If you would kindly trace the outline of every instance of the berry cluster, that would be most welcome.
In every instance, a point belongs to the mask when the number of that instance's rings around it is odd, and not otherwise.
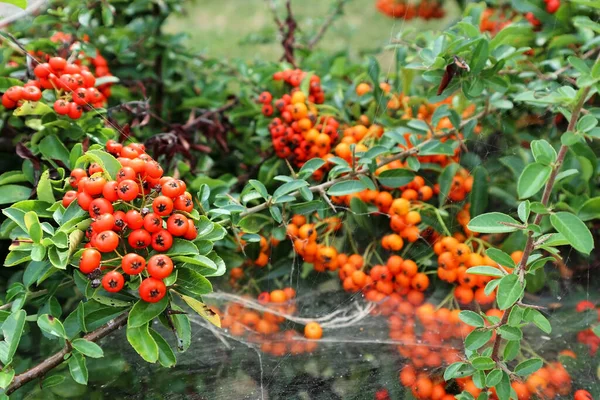
[[[296,87],[290,94],[285,94],[274,102],[276,108],[280,115],[274,118],[269,125],[269,129],[275,151],[278,157],[288,159],[297,166],[302,166],[308,159],[326,156],[331,150],[332,145],[337,141],[339,124],[333,117],[320,116],[313,103],[323,102],[323,93],[320,88],[319,76],[311,75],[311,93],[307,99],[304,93]],[[263,92],[258,99],[263,105],[262,112],[267,117],[274,115],[274,109],[272,105],[273,97],[270,92]]]
[[[313,352],[317,346],[316,342],[303,340],[297,331],[290,329],[281,332],[282,324],[286,322],[285,317],[267,311],[261,312],[248,308],[238,303],[229,303],[226,307],[224,312],[217,311],[221,316],[221,327],[228,330],[231,335],[245,338],[250,343],[260,344],[261,350],[265,353],[280,357],[289,354],[295,355]],[[270,292],[263,292],[259,294],[257,299],[260,304],[280,314],[292,315],[297,311],[294,302],[296,294],[294,288],[288,288],[274,290]],[[312,322],[306,325],[304,329],[304,338],[317,340],[322,337],[322,330],[319,324]]]
[[[299,69],[287,69],[289,70],[279,71],[273,74],[273,78],[276,82],[282,80],[294,88],[298,88],[306,76],[306,72]],[[309,92],[308,101],[317,104],[322,104],[325,99],[325,95],[320,83],[320,78],[316,75],[311,75],[309,85]],[[284,95],[281,100],[285,100],[286,96]],[[281,105],[276,102],[276,106],[280,107]]]
[[[92,222],[86,232],[87,242],[78,265],[81,272],[88,275],[97,286],[104,270],[109,270],[101,279],[102,286],[109,292],[118,292],[124,287],[125,279],[121,271],[130,277],[143,276],[139,289],[140,298],[148,302],[157,302],[163,298],[167,290],[163,280],[171,275],[174,269],[173,260],[165,253],[173,246],[174,236],[193,241],[198,234],[193,220],[187,217],[193,209],[192,197],[183,181],[163,175],[163,168],[147,154],[142,144],[134,143],[124,146],[111,140],[106,145],[107,151],[117,156],[122,167],[118,172],[116,180],[105,179],[107,175],[99,165],[92,163],[86,170],[79,168],[72,170],[69,183],[75,190],[67,191],[61,203],[67,208],[75,199],[81,208],[89,213]],[[148,248],[154,249],[154,254],[149,257]],[[103,259],[103,255],[108,253],[113,257]]]
[[[39,101],[42,97],[42,90],[54,90],[57,99],[54,103],[54,110],[60,115],[66,115],[72,119],[77,119],[81,117],[85,109],[90,109],[96,107],[102,107],[107,99],[95,86],[96,77],[89,71],[88,67],[70,63],[62,57],[51,57],[47,63],[38,64],[34,69],[34,73],[37,79],[28,81],[23,87],[17,86],[10,87],[2,96],[2,105],[10,110],[18,106],[24,101]]]
[[[435,0],[422,0],[417,4],[407,2],[403,0],[377,0],[376,7],[380,12],[390,17],[398,19],[410,20],[414,18],[419,18],[427,20],[434,19],[440,19],[444,17],[445,13],[439,1]]]

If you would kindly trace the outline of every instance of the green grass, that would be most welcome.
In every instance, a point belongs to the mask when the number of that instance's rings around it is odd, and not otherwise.
[[[258,57],[269,60],[277,60],[281,55],[281,48],[276,38],[277,32],[271,12],[265,0],[197,0],[186,2],[184,15],[173,16],[168,23],[167,30],[171,32],[186,32],[190,37],[189,46],[195,50],[202,51],[207,55],[221,58],[250,59]],[[376,51],[386,44],[401,31],[409,29],[425,30],[430,29],[441,29],[449,24],[459,13],[457,5],[452,1],[445,1],[446,17],[440,20],[427,21],[416,19],[409,22],[402,20],[395,20],[379,13],[375,7],[375,0],[350,0],[346,6],[344,14],[335,21],[317,47],[330,51],[349,50],[354,57],[363,53]],[[292,0],[292,9],[299,23],[301,34],[310,36],[314,34],[334,4],[334,0]],[[276,0],[281,17],[285,17],[283,0]]]

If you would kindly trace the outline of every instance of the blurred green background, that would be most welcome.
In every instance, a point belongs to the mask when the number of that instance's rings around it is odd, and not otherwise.
[[[168,24],[168,30],[173,33],[185,32],[190,36],[189,45],[195,50],[205,51],[206,55],[227,58],[248,59],[261,58],[269,60],[277,60],[281,55],[281,47],[278,42],[278,32],[267,0],[197,0],[184,2],[184,14],[172,17]],[[458,5],[453,1],[443,0],[446,15],[443,19],[427,21],[416,19],[409,21],[391,18],[378,12],[375,6],[376,0],[347,0],[343,15],[335,20],[317,47],[331,52],[346,50],[353,56],[369,53],[377,52],[399,33],[408,30],[442,29],[450,24],[460,13]],[[299,25],[298,35],[311,35],[319,28],[338,0],[292,0],[292,9]],[[285,0],[274,0],[281,19],[285,18]]]

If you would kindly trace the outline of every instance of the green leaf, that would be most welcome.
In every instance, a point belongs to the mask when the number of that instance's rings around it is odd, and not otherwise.
[[[526,201],[521,202],[518,207],[518,215],[522,222],[526,224],[528,221],[531,210],[530,203],[528,200],[524,200]]]
[[[126,331],[127,339],[136,352],[147,362],[154,363],[158,360],[159,354],[158,345],[150,333],[148,324],[134,328],[128,325]]]
[[[320,158],[313,158],[309,160],[300,168],[299,173],[307,176],[312,174],[312,173],[320,168],[325,164],[325,160],[324,160]]]
[[[37,324],[41,330],[51,335],[62,338],[68,339],[66,332],[62,323],[58,319],[51,316],[47,314],[42,314],[44,315],[39,316],[37,320]]]
[[[244,217],[239,221],[238,225],[244,232],[249,233],[258,233],[266,225],[273,222],[268,216],[261,214],[255,213],[257,214],[250,214]]]
[[[49,170],[45,170],[40,177],[37,187],[37,195],[39,200],[44,201],[50,203],[54,203],[55,199],[49,175]]]
[[[46,159],[51,160],[57,160],[61,161],[65,165],[70,165],[70,154],[66,147],[60,139],[55,135],[48,135],[42,139],[38,145],[39,150]]]
[[[489,266],[475,266],[467,269],[467,273],[469,274],[478,275],[498,277],[500,278],[505,276],[506,274],[501,270],[497,268]]]
[[[552,167],[537,162],[527,165],[519,177],[517,185],[517,191],[520,199],[524,199],[528,198],[536,194],[547,182],[552,172]]]
[[[533,358],[528,360],[527,360],[520,363],[515,367],[514,372],[516,375],[523,376],[527,376],[535,372],[541,368],[544,362],[539,358]]]
[[[534,158],[535,158],[536,162],[540,163],[544,165],[549,165],[556,161],[557,154],[554,148],[545,140],[534,140],[530,144]]]
[[[476,350],[488,343],[491,338],[493,334],[490,330],[485,331],[481,331],[475,330],[468,335],[465,339],[465,348],[472,351]]]
[[[444,372],[444,380],[448,381],[451,379],[464,377],[472,375],[475,370],[470,364],[463,362],[455,362],[447,367]]]
[[[503,277],[500,281],[498,287],[497,298],[498,308],[501,310],[506,310],[519,300],[522,296],[524,292],[524,285],[520,283],[518,277],[513,274]]]
[[[483,317],[482,317],[478,314],[472,311],[466,310],[459,312],[459,317],[461,321],[462,321],[468,325],[476,327],[484,327],[485,323]]]
[[[345,181],[339,182],[335,184],[329,189],[327,193],[331,196],[341,196],[355,193],[363,191],[367,188],[363,182],[359,180],[349,180]]]
[[[171,257],[178,256],[184,256],[188,255],[192,256],[199,253],[198,248],[191,242],[187,240],[177,238],[174,239],[172,247],[165,253]],[[204,236],[201,238],[207,240]]]
[[[152,337],[156,343],[158,348],[158,360],[160,364],[164,367],[168,368],[173,367],[176,363],[176,357],[173,351],[165,339],[157,332],[150,328],[149,327],[149,332]]]
[[[52,112],[52,109],[46,104],[42,102],[24,101],[22,105],[16,109],[15,108],[14,115],[17,116],[45,115]]]
[[[589,230],[583,222],[578,217],[571,213],[567,212],[558,212],[551,215],[550,220],[553,227],[566,238],[573,248],[585,254],[590,254],[590,253],[594,246],[594,240]]]
[[[506,325],[502,326],[497,329],[498,334],[500,334],[503,339],[511,341],[521,340],[523,336],[523,334],[520,328]]]
[[[600,197],[595,197],[587,200],[582,204],[577,213],[578,217],[583,221],[589,221],[595,219],[600,218]]]
[[[15,375],[15,373],[14,369],[4,371],[0,371],[0,389],[4,389],[8,387],[12,381]]]
[[[85,358],[81,353],[77,352],[73,352],[71,356],[68,361],[68,364],[71,375],[76,382],[83,385],[87,385],[88,377],[88,371]]]
[[[178,268],[178,277],[176,283],[177,290],[182,293],[192,297],[199,296],[212,292],[212,284],[203,275],[191,269],[182,267],[183,268]]]
[[[504,233],[517,231],[519,229],[516,227],[504,225],[505,224],[521,225],[515,219],[505,214],[497,212],[491,212],[474,217],[469,223],[468,227],[471,231],[483,233]]]
[[[103,351],[101,347],[95,343],[82,338],[77,338],[71,342],[72,347],[84,355],[93,358],[100,358],[104,355]]]
[[[517,326],[521,324],[524,312],[524,309],[518,306],[514,306],[511,310],[508,319],[507,323],[511,326]],[[513,339],[508,339],[511,340]]]
[[[488,182],[488,172],[484,167],[478,166],[472,171],[473,181],[473,186],[469,195],[469,199],[471,206],[469,210],[472,218],[473,218],[481,214],[487,209],[489,197],[488,190],[489,185]]]
[[[495,386],[501,381],[502,377],[502,371],[498,369],[493,369],[495,370],[490,371],[487,376],[486,379],[486,386],[489,387],[493,387]]]
[[[495,387],[496,389],[496,393],[499,399],[500,400],[509,400],[511,396],[511,392],[512,388],[511,389],[510,379],[509,375],[505,372],[502,372],[502,377],[500,381]]]
[[[40,243],[43,235],[42,228],[36,213],[31,211],[24,214],[24,222],[28,232],[32,240],[36,243]]]
[[[118,172],[122,167],[120,163],[115,157],[108,153],[104,151],[100,150],[89,150],[82,156],[78,159],[76,163],[77,165],[84,164],[88,162],[94,162],[100,165],[103,169],[109,175],[112,180],[116,179]]]
[[[494,261],[501,265],[505,267],[514,268],[516,266],[514,261],[510,255],[498,249],[494,248],[491,248],[486,251],[486,255]]]
[[[27,0],[2,0],[2,2],[14,5],[24,10],[27,8]]]
[[[292,180],[292,181],[285,183],[275,190],[273,197],[275,201],[279,198],[283,196],[293,192],[300,189],[300,188],[308,186],[308,182],[301,180]]]
[[[408,184],[413,181],[414,177],[414,172],[407,169],[400,168],[396,169],[390,169],[382,171],[377,177],[377,178],[381,184],[387,187],[393,188],[397,188]]]
[[[536,326],[546,334],[550,334],[552,330],[552,326],[548,320],[540,311],[529,308],[524,315],[524,319],[529,322],[533,322]]]
[[[489,357],[483,356],[472,358],[471,363],[475,369],[480,370],[489,370],[495,367],[496,363]]]
[[[196,313],[209,322],[214,325],[220,328],[221,324],[219,315],[217,314],[202,302],[194,298],[178,293],[177,293]]]
[[[137,301],[131,310],[128,317],[128,326],[135,328],[146,324],[155,318],[163,312],[166,308],[169,302],[168,300],[168,296],[164,296],[159,302],[153,303],[146,302],[142,300]]]
[[[266,188],[262,182],[261,182],[257,180],[251,179],[247,182],[266,200],[268,197],[268,192]]]
[[[576,130],[584,132],[588,132],[595,128],[598,124],[598,120],[592,115],[587,115],[583,116],[577,123],[577,127]]]
[[[0,186],[0,204],[6,204],[13,203],[28,199],[30,197],[32,190],[31,188],[24,186],[12,184]]]
[[[52,375],[54,376],[47,377],[43,379],[42,385],[42,389],[46,389],[60,384],[65,381],[65,377],[62,375]]]

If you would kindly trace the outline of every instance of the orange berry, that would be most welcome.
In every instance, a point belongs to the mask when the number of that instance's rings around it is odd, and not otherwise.
[[[315,340],[321,338],[323,333],[321,326],[318,323],[314,322],[310,322],[305,326],[304,330],[304,334],[306,338]]]

